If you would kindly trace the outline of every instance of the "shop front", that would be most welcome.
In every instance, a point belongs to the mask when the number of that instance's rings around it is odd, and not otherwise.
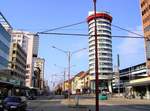
[[[129,84],[128,83],[126,90],[127,88],[126,93],[127,91],[129,95],[133,95],[133,97],[141,99],[150,99],[150,77],[147,77],[145,78],[133,80],[131,80]]]

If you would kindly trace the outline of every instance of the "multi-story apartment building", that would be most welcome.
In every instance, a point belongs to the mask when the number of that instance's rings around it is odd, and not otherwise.
[[[23,86],[25,86],[25,80],[26,74],[25,76],[26,72],[26,63],[27,55],[26,53],[20,45],[16,42],[12,42],[11,45],[9,57],[9,61],[11,61],[9,67],[10,67],[12,71],[12,75],[16,80],[17,82],[18,80],[18,85]]]
[[[85,93],[89,93],[90,91],[90,85],[89,72],[88,71],[86,72],[82,71],[80,72],[72,78],[71,85],[72,90],[71,88],[71,90],[72,94],[80,93],[84,94]]]
[[[143,28],[145,40],[146,55],[147,62],[146,63],[148,69],[147,73],[148,72],[149,75],[150,73],[150,0],[141,0],[141,10],[142,16]]]
[[[11,40],[16,42],[26,51],[27,55],[26,70],[26,86],[31,87],[33,87],[34,70],[34,58],[36,58],[38,54],[39,38],[39,36],[33,33],[24,31],[13,30],[12,33],[12,39],[14,40]]]
[[[37,70],[39,71],[37,76],[36,79],[37,80],[36,83],[38,87],[38,88],[43,89],[44,87],[44,73],[45,59],[43,58],[35,58],[34,61],[34,68],[36,72]],[[38,70],[38,69],[39,69],[40,70]]]
[[[100,85],[101,89],[106,89],[110,91],[110,92],[112,91],[111,88],[112,70],[112,43],[111,30],[111,26],[112,18],[110,14],[106,12],[97,12],[96,15],[97,27],[97,31],[98,37],[97,35],[98,43],[97,42],[98,50],[98,62],[99,66],[98,69],[99,75],[99,79],[101,84]],[[94,32],[95,25],[94,16],[94,12],[89,12],[89,15],[87,19],[89,30],[89,65],[89,72],[91,75],[90,80],[91,78],[91,90],[95,91],[95,35],[94,37],[95,31]]]

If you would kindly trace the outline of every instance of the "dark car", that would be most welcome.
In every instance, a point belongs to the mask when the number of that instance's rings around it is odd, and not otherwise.
[[[9,111],[24,111],[26,109],[27,105],[26,99],[24,97],[10,96],[8,97],[7,97],[3,100],[2,104],[4,109],[8,110]]]
[[[5,111],[3,110],[2,101],[3,101],[5,97],[4,96],[0,96],[0,111]]]
[[[26,96],[28,100],[35,100],[36,98],[36,96],[32,95],[28,95],[30,96]]]

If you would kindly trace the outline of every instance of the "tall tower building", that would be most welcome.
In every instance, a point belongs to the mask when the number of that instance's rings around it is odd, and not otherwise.
[[[17,42],[25,51],[27,54],[26,70],[26,86],[31,87],[33,87],[33,83],[34,71],[34,58],[36,58],[38,54],[39,40],[39,36],[34,34],[34,33],[23,31],[13,30],[12,33],[12,40],[13,42]]]
[[[97,12],[96,15],[97,27],[97,31],[98,37],[97,35],[98,41],[97,45],[98,47],[98,63],[99,65],[98,69],[99,74],[100,86],[98,86],[104,89],[108,89],[111,93],[111,86],[112,68],[112,45],[111,30],[111,26],[112,18],[110,14],[106,12]],[[94,30],[95,26],[94,16],[94,12],[89,12],[89,15],[87,19],[89,30],[89,64],[89,68],[91,76],[91,89],[95,90],[95,38],[94,34],[95,34]]]
[[[142,16],[143,28],[145,40],[145,44],[146,54],[146,61],[147,59],[146,64],[148,71],[148,75],[150,75],[150,0],[141,0],[141,8]]]

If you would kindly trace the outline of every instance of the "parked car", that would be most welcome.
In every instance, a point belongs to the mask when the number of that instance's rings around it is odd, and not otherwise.
[[[26,96],[28,100],[35,100],[36,98],[36,96],[32,95],[28,95],[30,96]]]
[[[25,97],[24,97],[10,96],[8,97],[7,97],[3,100],[2,105],[5,110],[10,111],[25,111],[27,106],[27,102]]]
[[[0,111],[4,111],[3,108],[1,101],[0,99]]]
[[[64,91],[62,94],[64,95],[64,98],[68,98],[68,91]]]
[[[0,111],[4,111],[2,104],[2,102],[4,98],[4,96],[0,96]]]

